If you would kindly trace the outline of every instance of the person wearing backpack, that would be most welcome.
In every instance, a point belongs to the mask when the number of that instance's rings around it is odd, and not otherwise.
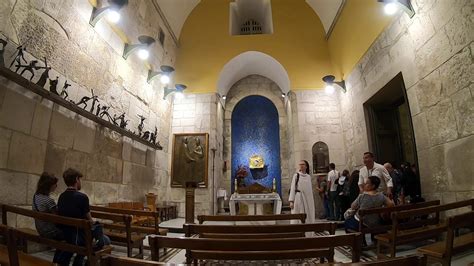
[[[312,186],[311,177],[309,170],[309,162],[303,160],[298,163],[299,170],[293,177],[291,184],[289,197],[289,201],[292,214],[306,213],[306,217],[305,224],[315,223],[315,209]],[[292,225],[301,222],[298,220],[291,220]]]
[[[346,210],[350,208],[350,194],[351,182],[348,170],[344,170],[341,176],[336,180],[337,186],[337,191],[338,195],[337,197],[336,204],[339,205],[339,212],[336,217],[337,221],[338,220],[344,221],[344,214]]]

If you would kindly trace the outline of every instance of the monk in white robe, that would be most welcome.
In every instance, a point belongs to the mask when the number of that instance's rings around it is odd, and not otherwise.
[[[299,162],[299,169],[298,174],[294,174],[291,184],[289,199],[291,211],[291,214],[306,213],[306,218],[305,223],[310,224],[315,222],[315,210],[311,177],[309,173],[309,162],[302,160],[304,161]],[[291,220],[291,224],[295,224],[300,223],[300,220]],[[299,181],[297,177],[299,173]],[[305,235],[309,235],[308,233]]]

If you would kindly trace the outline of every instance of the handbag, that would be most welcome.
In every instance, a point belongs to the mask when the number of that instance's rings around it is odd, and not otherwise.
[[[350,208],[346,210],[344,214],[344,219],[347,220],[353,217],[354,217],[354,216],[356,212],[357,211],[351,208]]]

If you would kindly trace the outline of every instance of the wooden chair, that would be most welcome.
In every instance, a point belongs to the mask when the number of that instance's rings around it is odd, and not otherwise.
[[[451,265],[451,260],[453,255],[457,254],[470,249],[474,248],[474,231],[472,231],[474,228],[474,211],[458,215],[448,218],[448,228],[446,240],[437,242],[433,244],[422,247],[418,249],[418,252],[427,255],[428,257],[441,262],[443,266],[444,265]],[[465,227],[469,227],[471,230],[471,232],[460,236],[456,236],[456,229]]]
[[[92,226],[92,222],[84,219],[76,219],[50,214],[38,212],[22,208],[8,205],[2,205],[0,206],[2,213],[2,224],[7,226],[8,213],[12,213],[44,221],[61,225],[72,226],[84,231],[85,239],[85,246],[80,246],[43,237],[37,234],[34,234],[30,232],[20,230],[12,229],[14,238],[20,240],[28,240],[34,242],[41,243],[54,248],[73,253],[86,256],[90,265],[94,266],[99,264],[100,257],[105,254],[110,253],[112,249],[110,246],[104,246],[101,250],[95,251],[93,249]],[[16,266],[15,261],[9,263]]]
[[[306,219],[306,214],[287,214],[265,215],[198,215],[197,219],[198,219],[200,225],[207,221],[230,221],[234,222],[241,221],[239,222],[246,221],[270,221],[293,220],[300,220],[304,224]]]
[[[127,214],[116,214],[104,212],[91,211],[91,216],[102,220],[103,228],[105,229],[104,232],[111,240],[115,244],[123,245],[127,247],[127,257],[133,257],[143,258],[143,242],[146,236],[142,234],[132,234],[131,226],[132,216]],[[133,248],[138,248],[138,255],[133,256]],[[112,223],[105,222],[107,221],[112,221]]]
[[[149,240],[151,248],[152,260],[156,261],[160,261],[159,248],[178,248],[187,250],[186,259],[188,264],[194,260],[194,264],[199,260],[243,260],[247,261],[260,260],[282,260],[314,258],[326,257],[332,248],[339,246],[350,246],[352,249],[352,262],[359,262],[361,253],[362,236],[359,232],[355,234],[337,235],[314,237],[281,238],[265,239],[220,239],[198,238],[185,238],[187,237],[174,238],[162,236],[150,236]]]
[[[396,212],[392,212],[391,217],[392,223],[392,227],[389,232],[375,236],[377,243],[377,255],[379,258],[386,257],[383,251],[384,248],[388,248],[390,253],[390,257],[395,257],[397,245],[412,243],[418,242],[422,240],[433,239],[437,239],[442,233],[446,231],[448,227],[446,222],[440,220],[440,213],[466,207],[471,207],[471,210],[474,210],[474,199],[435,206],[410,210]],[[429,215],[435,215],[433,217]]]

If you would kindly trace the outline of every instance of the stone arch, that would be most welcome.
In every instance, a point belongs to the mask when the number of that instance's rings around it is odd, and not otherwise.
[[[250,75],[245,77],[233,84],[228,92],[225,105],[224,122],[224,158],[230,165],[231,157],[231,134],[232,130],[231,125],[232,112],[239,101],[248,96],[257,95],[265,97],[271,101],[275,106],[278,112],[280,140],[280,152],[282,195],[283,199],[287,199],[287,189],[291,180],[289,177],[289,157],[288,128],[287,124],[288,124],[287,112],[285,110],[285,99],[281,97],[281,89],[275,82],[263,76],[257,75]],[[224,178],[220,185],[230,189],[231,175],[232,171],[228,169],[225,174]]]

